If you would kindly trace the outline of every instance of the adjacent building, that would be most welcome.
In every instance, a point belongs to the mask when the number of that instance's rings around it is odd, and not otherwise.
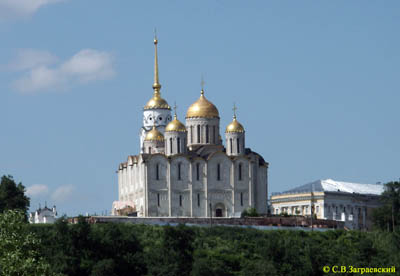
[[[144,217],[211,217],[231,217],[240,216],[241,212],[249,207],[253,207],[260,213],[267,213],[268,169],[268,164],[261,155],[245,147],[245,128],[237,119],[235,106],[232,122],[225,128],[224,138],[220,134],[220,114],[216,106],[206,98],[204,88],[201,89],[200,96],[187,110],[184,124],[179,120],[176,113],[172,118],[170,105],[161,95],[161,85],[158,78],[157,39],[155,39],[155,66],[153,90],[153,96],[143,108],[143,124],[140,131],[140,154],[128,156],[127,161],[119,164],[118,171],[118,200],[113,203],[112,214],[120,214],[120,208],[130,206],[137,216]]]
[[[352,229],[371,229],[372,222],[371,221],[372,209],[380,206],[379,197],[384,190],[384,186],[380,184],[364,184],[335,181],[331,179],[325,180],[318,180],[281,193],[273,193],[271,197],[271,203],[272,213],[277,215],[282,214],[310,216],[312,209],[317,218],[341,221],[345,222],[345,227]]]
[[[46,206],[44,208],[40,208],[35,211],[36,212],[31,212],[29,215],[29,222],[32,223],[54,223],[57,218],[57,215],[56,206],[54,206],[51,209]]]

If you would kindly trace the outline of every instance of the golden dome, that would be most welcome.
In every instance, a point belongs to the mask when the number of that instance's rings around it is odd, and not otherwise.
[[[157,130],[155,126],[153,126],[152,130],[148,132],[145,138],[145,141],[164,141],[164,137],[162,133],[161,132]]]
[[[213,104],[205,98],[203,89],[202,91],[201,89],[201,94],[200,98],[189,107],[187,111],[186,118],[219,118],[219,114],[218,110],[215,106],[214,104]]]
[[[174,120],[169,123],[166,127],[165,131],[168,132],[176,131],[179,132],[186,132],[186,128],[185,128],[184,124],[183,124],[178,120],[176,114],[174,117]]]
[[[150,99],[144,107],[145,110],[150,109],[171,109],[166,100],[163,99],[158,91],[155,91],[152,98]]]
[[[233,120],[226,128],[225,134],[226,133],[241,133],[245,131],[243,126],[236,120],[236,115],[235,117],[234,115]]]

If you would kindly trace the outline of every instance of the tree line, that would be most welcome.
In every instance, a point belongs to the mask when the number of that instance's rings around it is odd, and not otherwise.
[[[374,212],[376,231],[372,232],[330,230],[323,232],[314,232],[279,230],[265,231],[243,228],[213,226],[215,227],[159,226],[110,223],[102,224],[88,224],[82,216],[77,224],[68,224],[65,216],[52,225],[31,225],[27,223],[26,214],[30,201],[24,194],[25,188],[21,183],[16,184],[12,177],[3,175],[0,185],[0,275],[90,275],[94,276],[139,275],[208,275],[324,275],[322,268],[326,266],[381,267],[389,267],[400,264],[400,232],[398,228],[399,216],[399,182],[389,182],[382,197],[382,207]]]

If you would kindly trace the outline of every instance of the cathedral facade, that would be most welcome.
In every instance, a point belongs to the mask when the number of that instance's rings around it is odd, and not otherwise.
[[[112,214],[125,214],[123,210],[130,210],[131,214],[143,217],[179,217],[239,217],[242,211],[250,207],[254,208],[260,213],[267,213],[268,165],[260,155],[245,147],[245,129],[237,120],[235,110],[232,122],[226,127],[224,136],[225,146],[220,135],[220,118],[218,108],[205,97],[202,87],[199,99],[190,106],[186,113],[185,124],[179,121],[176,114],[172,117],[171,108],[165,99],[161,97],[161,87],[158,76],[157,46],[158,42],[155,38],[155,66],[153,90],[153,96],[143,108],[143,125],[140,131],[140,154],[128,157],[127,161],[120,164],[118,170],[118,200],[113,203]]]

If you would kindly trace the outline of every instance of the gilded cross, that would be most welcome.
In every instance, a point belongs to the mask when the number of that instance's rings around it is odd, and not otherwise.
[[[236,116],[236,112],[237,108],[234,102],[233,104],[233,108],[232,109],[234,113],[235,118]]]

